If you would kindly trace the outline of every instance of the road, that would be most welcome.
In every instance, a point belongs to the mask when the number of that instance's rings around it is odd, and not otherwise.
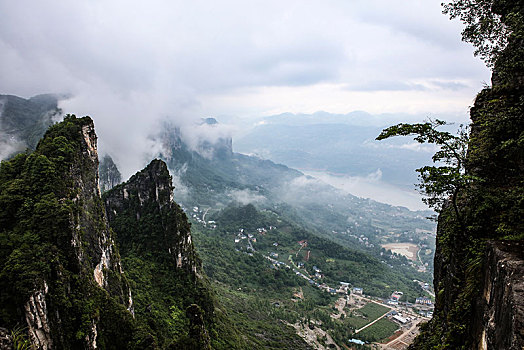
[[[202,222],[203,220],[205,224],[205,217],[208,212],[210,209],[211,208],[207,208],[203,215],[202,220]]]
[[[407,336],[408,336],[417,329],[419,323],[426,320],[422,319],[418,319],[420,320],[415,321],[410,329],[404,332],[403,334],[396,338],[385,344],[380,345],[383,349],[387,349],[394,344],[399,343],[401,343],[406,346],[410,345],[402,340]],[[408,340],[410,344],[411,342],[412,341]]]

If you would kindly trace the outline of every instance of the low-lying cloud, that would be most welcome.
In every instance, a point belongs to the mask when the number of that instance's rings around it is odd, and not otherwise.
[[[305,173],[318,179],[346,193],[354,195],[363,198],[369,198],[379,202],[385,203],[396,206],[404,206],[411,210],[427,210],[428,208],[421,200],[422,196],[413,189],[407,189],[398,187],[387,183],[381,180],[382,176],[381,169],[376,169],[378,170],[365,176],[345,176],[341,175],[337,176],[322,172],[313,172],[309,171]]]
[[[126,178],[148,162],[145,154],[153,147],[150,136],[166,118],[189,129],[203,117],[221,114],[256,117],[284,111],[307,112],[322,110],[343,113],[358,109],[379,113],[395,111],[417,112],[443,108],[468,110],[463,96],[471,96],[483,78],[488,80],[488,72],[479,61],[472,58],[470,46],[460,43],[460,28],[440,14],[439,0],[423,6],[416,0],[393,3],[387,0],[314,2],[265,0],[261,1],[166,1],[131,2],[120,0],[96,1],[38,1],[21,0],[0,2],[0,92],[27,97],[46,92],[69,93],[72,97],[59,105],[65,112],[91,116],[95,121],[102,151],[112,155]],[[418,90],[436,81],[442,82],[435,91]],[[354,82],[362,82],[358,91],[346,89]],[[208,133],[197,128],[196,133]]]

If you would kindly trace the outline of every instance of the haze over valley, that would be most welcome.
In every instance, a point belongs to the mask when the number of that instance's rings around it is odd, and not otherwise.
[[[0,349],[180,349],[187,350],[236,349],[382,349],[386,350],[483,349],[523,349],[522,279],[524,275],[523,198],[523,5],[509,0],[392,1],[388,0],[266,1],[69,1],[0,1],[0,329]]]

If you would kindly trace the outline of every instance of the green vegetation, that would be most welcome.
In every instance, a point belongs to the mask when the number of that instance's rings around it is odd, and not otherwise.
[[[309,274],[314,275],[313,266],[317,266],[321,270],[324,277],[320,283],[325,282],[336,287],[340,281],[349,282],[354,286],[363,287],[366,294],[381,297],[387,297],[395,290],[403,290],[407,298],[412,301],[421,293],[420,286],[412,281],[416,279],[423,280],[424,274],[419,273],[407,265],[405,257],[387,258],[391,267],[368,254],[352,249],[347,248],[327,239],[319,237],[291,223],[284,217],[270,211],[257,211],[253,204],[238,208],[230,207],[225,209],[215,218],[218,224],[217,230],[206,230],[206,238],[217,237],[213,241],[213,251],[201,245],[199,240],[201,236],[196,236],[197,240],[196,244],[204,261],[204,266],[210,277],[214,277],[214,272],[224,267],[225,261],[211,261],[207,264],[208,255],[218,259],[217,255],[234,254],[239,255],[236,251],[240,246],[234,244],[234,240],[242,227],[247,233],[255,235],[257,241],[253,243],[254,249],[267,256],[272,252],[279,254],[281,261],[287,261],[290,254],[295,267],[300,262],[304,263]],[[233,260],[239,262],[247,258],[252,259],[247,263],[255,266],[260,263],[263,258],[255,256],[249,257],[245,249],[244,258],[233,258],[229,261],[228,266]],[[214,248],[218,240],[225,242],[220,244],[220,253],[213,253],[219,249]],[[300,249],[299,241],[307,241],[307,247]],[[262,234],[257,233],[256,228],[264,228],[268,230]],[[234,270],[234,266],[223,270],[230,275]],[[249,275],[239,280],[249,281]],[[240,273],[244,273],[240,264]],[[234,280],[242,276],[233,276]],[[275,228],[270,230],[270,226]]]
[[[386,313],[390,311],[390,309],[386,307],[373,303],[368,303],[363,307],[359,309],[351,311],[345,318],[344,321],[346,323],[353,329],[359,329],[372,322]]]
[[[190,227],[186,216],[178,205],[171,201],[172,188],[170,175],[165,164],[159,160],[154,160],[143,170],[135,175],[128,181],[106,192],[103,196],[109,216],[109,222],[116,234],[116,240],[121,252],[124,269],[128,275],[133,293],[134,303],[137,321],[150,331],[154,339],[154,343],[160,348],[170,347],[204,349],[211,347],[215,349],[231,349],[240,348],[242,343],[223,315],[215,313],[216,303],[205,280],[196,275],[202,273],[199,260],[190,241]]]
[[[128,288],[126,280],[115,266],[109,266],[105,274],[111,283],[107,290],[100,288],[93,279],[93,269],[97,263],[89,258],[83,259],[78,256],[96,256],[99,237],[110,235],[103,221],[103,207],[99,197],[94,196],[96,164],[83,155],[86,151],[81,129],[93,124],[91,119],[67,116],[63,122],[50,128],[33,153],[18,155],[9,161],[3,161],[0,166],[0,284],[2,288],[0,295],[0,324],[12,329],[25,323],[23,306],[35,291],[44,290],[51,332],[57,347],[66,348],[79,348],[92,334],[92,320],[98,319],[98,344],[107,348],[133,348],[136,344],[133,335],[135,327],[132,317],[121,301]],[[80,240],[78,250],[70,242],[76,239]]]
[[[392,335],[399,327],[397,324],[391,321],[386,318],[383,318],[372,325],[363,330],[356,335],[356,337],[364,341],[369,342],[380,342],[384,341]]]
[[[390,311],[390,309],[384,306],[376,304],[377,303],[369,303],[365,305],[365,306],[358,310],[358,312],[368,319],[371,322],[378,318],[382,316],[386,313]]]
[[[436,308],[432,321],[422,328],[422,332],[415,342],[413,349],[469,349],[478,345],[479,337],[475,330],[481,311],[477,309],[482,296],[486,248],[490,240],[522,239],[524,209],[522,205],[524,182],[522,177],[524,121],[524,99],[522,93],[522,73],[524,65],[524,49],[522,43],[524,31],[524,15],[521,3],[507,0],[479,0],[475,1],[453,1],[445,6],[445,11],[453,18],[457,17],[466,23],[463,39],[474,44],[479,55],[493,67],[492,87],[487,87],[478,94],[470,113],[472,124],[467,156],[464,163],[466,173],[472,180],[461,191],[456,201],[461,217],[460,223],[450,207],[444,207],[439,217],[439,228],[437,238],[437,249],[440,253],[435,272]]]
[[[202,259],[204,270],[219,291],[218,296],[221,303],[228,309],[235,326],[242,334],[257,335],[247,341],[256,346],[273,346],[268,340],[288,337],[296,332],[281,323],[299,324],[304,327],[315,327],[316,322],[321,322],[321,328],[328,331],[335,341],[340,344],[345,343],[354,330],[365,325],[386,313],[389,309],[383,306],[372,303],[359,310],[353,311],[354,315],[333,319],[331,315],[338,312],[332,308],[338,298],[312,284],[295,273],[294,269],[302,273],[314,275],[313,266],[320,268],[323,278],[313,280],[338,288],[340,280],[364,288],[366,293],[387,297],[394,290],[403,290],[410,299],[420,294],[420,286],[411,281],[417,273],[401,265],[400,260],[393,262],[399,269],[392,268],[364,253],[346,248],[326,239],[317,236],[289,222],[283,217],[272,211],[259,211],[252,205],[238,207],[230,206],[212,216],[218,227],[212,230],[196,223],[192,229],[196,247]],[[289,266],[275,266],[265,257],[272,253],[278,254],[278,260]],[[302,250],[299,241],[307,241],[307,245]],[[304,263],[304,268],[297,269],[298,263]],[[248,239],[255,250],[249,249]],[[292,339],[298,339],[295,334]]]
[[[475,48],[474,56],[479,56],[485,61],[488,66],[492,67],[498,56],[507,45],[509,36],[512,30],[511,25],[518,25],[517,20],[510,17],[510,21],[501,21],[500,13],[494,12],[493,6],[502,8],[506,6],[507,1],[500,1],[498,5],[492,0],[476,0],[464,2],[465,1],[453,0],[455,1],[443,4],[444,9],[443,13],[449,15],[451,19],[458,18],[467,25],[462,32],[462,40],[471,43]]]
[[[50,127],[33,153],[24,153],[0,164],[0,324],[13,330],[26,323],[25,305],[31,296],[45,301],[42,310],[32,310],[47,317],[50,333],[46,334],[57,348],[71,349],[84,348],[94,341],[100,349],[145,349],[168,348],[199,349],[226,349],[245,348],[242,340],[231,326],[226,311],[216,302],[204,277],[198,277],[202,272],[189,237],[189,222],[180,207],[171,201],[171,177],[162,161],[153,161],[154,166],[163,166],[154,183],[139,181],[152,174],[145,171],[134,177],[144,187],[129,189],[130,197],[123,207],[112,207],[110,213],[118,217],[111,222],[117,234],[116,239],[106,220],[105,209],[97,190],[96,173],[98,163],[91,147],[96,137],[91,119],[68,115],[63,122]],[[24,332],[17,332],[16,347],[25,348],[27,343]],[[104,263],[96,281],[93,272],[104,258]],[[114,241],[122,248],[122,264],[128,275],[122,273],[119,251]],[[176,261],[178,251],[183,254],[184,263]],[[105,195],[124,190],[122,185]]]
[[[383,140],[395,136],[402,136],[415,135],[414,140],[420,143],[431,143],[436,145],[440,148],[432,157],[433,162],[438,165],[430,166],[425,166],[416,170],[419,174],[420,182],[417,186],[419,187],[421,194],[426,196],[423,201],[438,212],[442,210],[443,206],[448,202],[450,197],[458,222],[462,221],[457,202],[460,191],[465,188],[472,179],[471,176],[465,174],[465,161],[469,136],[467,128],[461,126],[457,136],[445,131],[441,131],[437,130],[438,127],[446,125],[446,122],[439,120],[431,121],[421,124],[400,124],[386,128],[382,132],[376,139]]]

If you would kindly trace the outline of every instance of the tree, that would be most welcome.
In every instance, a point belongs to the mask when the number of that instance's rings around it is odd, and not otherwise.
[[[425,166],[416,170],[419,174],[420,183],[416,185],[419,188],[419,192],[424,195],[423,202],[437,211],[440,212],[447,201],[450,200],[459,223],[461,222],[461,215],[457,201],[460,192],[468,183],[472,178],[465,173],[465,161],[469,136],[468,127],[461,125],[456,135],[446,131],[440,131],[436,129],[449,123],[436,119],[438,120],[430,120],[424,123],[412,124],[407,124],[403,123],[385,128],[376,139],[381,140],[396,136],[414,136],[414,140],[420,143],[429,143],[437,145],[440,149],[433,155],[432,159],[435,165],[431,166]]]
[[[479,56],[486,63],[488,67],[492,68],[499,55],[507,45],[511,35],[522,31],[522,7],[523,5],[521,0],[454,0],[448,3],[442,3],[443,9],[443,13],[449,15],[450,19],[459,19],[466,25],[462,33],[462,40],[471,43],[475,48],[474,56]]]

